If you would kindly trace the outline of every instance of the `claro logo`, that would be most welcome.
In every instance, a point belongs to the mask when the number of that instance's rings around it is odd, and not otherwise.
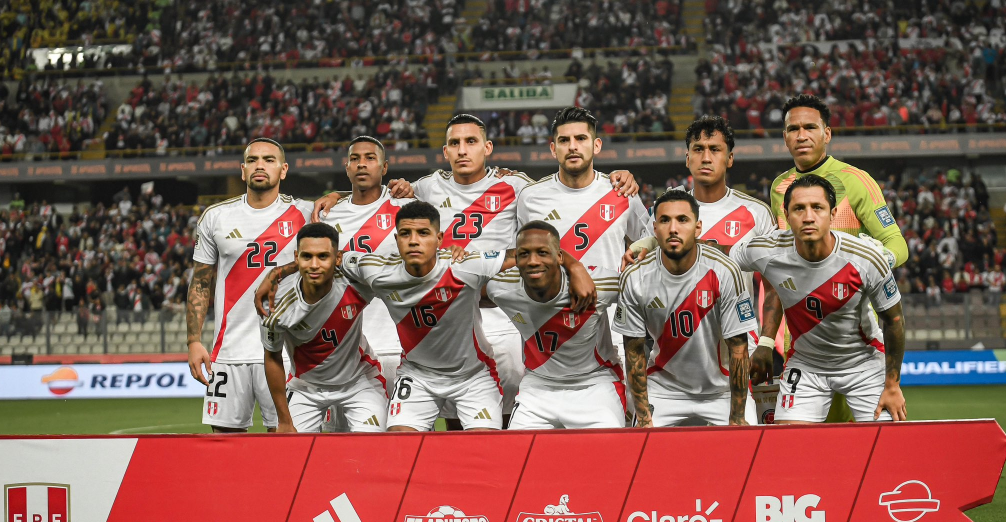
[[[809,494],[798,497],[791,495],[786,495],[781,497],[767,496],[756,496],[756,522],[826,522],[826,515],[824,510],[815,510],[821,499],[818,495]]]

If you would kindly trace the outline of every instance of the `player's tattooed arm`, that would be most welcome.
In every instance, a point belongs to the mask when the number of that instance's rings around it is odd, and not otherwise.
[[[648,400],[646,368],[646,359],[644,347],[645,338],[623,336],[627,371],[628,383],[635,410],[636,422],[636,427],[653,427],[652,416]]]
[[[758,346],[751,358],[751,366],[750,377],[752,385],[757,385],[767,381],[773,372],[773,352],[775,348],[775,338],[781,323],[783,312],[782,305],[774,286],[765,280],[763,285],[765,298],[762,309],[761,322],[761,331]]]
[[[749,383],[750,361],[748,355],[748,344],[746,335],[739,335],[725,339],[730,352],[729,374],[729,384],[731,395],[729,421],[729,425],[748,425],[745,419],[745,405],[748,395]]]
[[[266,276],[260,284],[255,293],[254,303],[258,315],[262,317],[267,317],[274,308],[274,298],[279,285],[282,279],[297,272],[298,268],[296,262],[291,262],[286,264],[272,269]],[[267,300],[270,308],[268,312],[262,303]]]
[[[900,387],[900,378],[905,346],[905,335],[904,318],[902,306],[900,302],[894,306],[878,314],[882,324],[885,347],[885,385],[875,412],[875,419],[877,419],[883,410],[889,411],[895,421],[907,420],[907,411],[906,402]]]
[[[209,354],[201,341],[202,330],[212,298],[217,266],[198,262],[194,262],[193,276],[188,290],[186,311],[187,341],[189,355],[188,360],[190,372],[194,378],[205,385],[207,380],[202,371],[204,364],[208,375],[211,370],[211,362]]]

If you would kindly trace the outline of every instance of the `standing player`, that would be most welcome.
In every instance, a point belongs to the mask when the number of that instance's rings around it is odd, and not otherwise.
[[[637,425],[641,427],[701,424],[746,425],[745,410],[749,379],[748,333],[757,329],[754,310],[737,265],[716,248],[695,244],[703,228],[698,218],[699,207],[695,199],[684,191],[668,190],[654,204],[654,228],[660,248],[623,272],[620,282],[619,304],[613,328],[624,335],[628,380],[635,406]],[[655,340],[648,362],[644,352],[645,336],[648,332]],[[729,350],[728,368],[724,367],[719,345],[722,338]]]
[[[522,335],[525,372],[510,423],[510,429],[599,428],[623,427],[625,423],[625,400],[623,374],[613,345],[605,307],[616,301],[618,294],[618,271],[594,267],[590,272],[598,293],[598,305],[577,313],[571,310],[568,278],[560,266],[564,258],[559,246],[560,238],[554,227],[542,221],[531,221],[523,226],[517,236],[516,267],[494,277],[486,287],[486,296],[504,311]]]
[[[312,205],[279,192],[280,181],[285,178],[289,167],[282,146],[274,140],[259,138],[251,141],[245,151],[241,166],[243,179],[247,185],[247,194],[207,207],[198,222],[193,256],[194,272],[189,291],[186,316],[190,373],[207,387],[203,410],[203,423],[211,425],[214,432],[244,432],[252,423],[252,415],[255,402],[259,403],[264,425],[273,431],[277,424],[275,409],[265,378],[258,320],[255,313],[254,292],[268,268],[290,262],[293,258],[294,236],[310,216]],[[215,282],[215,292],[213,296],[215,323],[212,351],[207,351],[200,339]],[[202,365],[210,376],[208,381],[203,375]]]
[[[338,232],[328,224],[306,224],[297,234],[296,262],[300,273],[283,281],[279,288],[278,306],[261,327],[262,342],[265,349],[265,374],[278,416],[278,432],[319,432],[328,407],[339,406],[347,418],[349,430],[356,432],[380,432],[385,430],[387,413],[387,395],[379,364],[364,335],[361,314],[372,298],[353,287],[336,267],[338,260]],[[285,347],[293,364],[293,378],[287,382],[281,353]]]
[[[835,189],[837,199],[835,220],[831,225],[835,230],[864,238],[878,248],[891,268],[902,265],[908,258],[907,244],[876,181],[866,172],[827,155],[827,147],[831,140],[830,111],[826,104],[816,96],[801,94],[790,99],[784,106],[784,138],[786,146],[794,160],[794,167],[776,178],[771,187],[771,208],[781,230],[788,227],[782,200],[787,189],[796,179],[811,174],[819,175],[829,181]],[[830,420],[847,421],[853,418],[840,397],[835,403]]]
[[[470,255],[454,264],[448,251],[438,251],[443,241],[437,209],[428,203],[416,201],[401,208],[396,223],[399,255],[385,257],[369,254],[348,253],[343,255],[342,269],[354,282],[367,285],[383,299],[397,325],[404,352],[389,410],[389,431],[421,431],[431,429],[442,407],[448,404],[454,405],[464,429],[500,429],[502,425],[502,392],[497,375],[492,349],[486,342],[477,308],[483,286],[502,269],[513,266],[512,253],[488,252]],[[571,260],[565,266],[587,280],[580,288],[594,290],[581,264]]]
[[[835,189],[825,178],[812,174],[799,177],[789,185],[783,199],[784,214],[790,229],[754,239],[736,246],[730,254],[743,269],[759,271],[772,284],[778,286],[792,340],[775,413],[775,423],[821,422],[826,420],[834,393],[843,393],[856,421],[905,420],[907,415],[904,398],[900,388],[900,373],[904,351],[904,321],[898,288],[888,263],[866,240],[830,228],[839,214]],[[870,304],[876,311],[883,326],[881,332]]]
[[[729,188],[726,182],[728,169],[733,165],[734,134],[727,121],[718,116],[703,116],[692,123],[686,131],[686,165],[694,180],[694,189],[690,192],[698,203],[702,225],[699,240],[718,245],[726,252],[734,245],[757,236],[768,234],[777,229],[776,221],[769,207],[765,203],[742,192]],[[776,337],[783,315],[776,291],[771,285],[758,286],[761,277],[747,271],[743,276],[746,289],[754,297],[756,287],[761,289],[761,330],[759,336],[753,331],[749,337],[749,351],[751,355],[752,379],[755,383],[765,381],[772,370],[772,354],[776,347]],[[624,255],[627,264],[643,258],[658,247],[656,239],[651,237],[635,242]],[[749,422],[755,419],[753,402],[749,400]]]

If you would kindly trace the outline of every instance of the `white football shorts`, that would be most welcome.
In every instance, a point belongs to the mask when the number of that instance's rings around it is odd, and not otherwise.
[[[843,394],[854,416],[856,422],[874,422],[874,413],[884,388],[885,378],[883,359],[876,359],[864,363],[849,372],[838,375],[827,375],[800,368],[798,364],[787,365],[782,376],[775,412],[775,421],[825,422],[835,393]],[[891,415],[885,409],[877,420],[882,421],[892,421]]]
[[[263,425],[273,429],[278,425],[275,407],[266,380],[263,363],[232,364],[217,362],[212,364],[212,369],[204,399],[202,418],[202,423],[216,427],[246,429],[251,426],[255,402],[259,404]]]
[[[621,381],[598,382],[597,378],[583,384],[552,383],[527,375],[521,384],[509,425],[510,430],[552,429],[621,428],[625,426],[625,387]]]
[[[321,432],[328,408],[337,406],[346,419],[346,430],[354,432],[382,432],[386,430],[387,410],[387,398],[385,394],[384,383],[370,375],[362,374],[353,382],[335,386],[316,386],[296,378],[287,383],[287,399],[294,426],[298,432]]]
[[[430,431],[442,408],[446,405],[453,405],[464,429],[477,428],[502,429],[502,393],[500,385],[490,374],[487,368],[482,368],[469,377],[451,382],[432,382],[421,377],[406,363],[398,368],[398,376],[393,390],[389,394],[388,427],[405,426],[421,431]]]

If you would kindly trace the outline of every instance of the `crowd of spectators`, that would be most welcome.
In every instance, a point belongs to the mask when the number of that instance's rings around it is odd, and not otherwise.
[[[155,86],[147,77],[138,83],[117,110],[115,127],[105,135],[105,150],[142,151],[163,156],[169,147],[203,147],[206,153],[213,154],[225,147],[242,147],[252,136],[272,138],[284,143],[312,144],[321,151],[330,142],[343,142],[362,134],[372,135],[386,141],[389,147],[401,149],[426,138],[422,123],[429,99],[435,100],[438,90],[434,69],[426,67],[418,73],[393,67],[382,68],[372,77],[346,75],[342,77],[304,79],[299,82],[277,80],[267,73],[254,74],[212,75],[201,85],[174,76]]]
[[[707,2],[707,39],[711,46],[710,59],[701,61],[696,71],[699,80],[694,105],[696,114],[719,113],[730,120],[735,129],[753,131],[754,136],[783,126],[781,108],[786,98],[799,93],[813,93],[826,100],[832,108],[832,126],[878,128],[900,125],[921,125],[925,132],[944,131],[948,125],[1006,124],[1006,112],[1002,108],[1004,77],[1006,70],[1006,10],[1001,3],[968,3],[939,0],[861,5],[857,2],[816,1],[799,3],[780,0],[773,2],[711,1]]]
[[[296,0],[275,3],[264,0],[141,0],[126,2],[107,0],[43,0],[41,7],[25,0],[17,0],[0,5],[0,35],[8,45],[0,55],[0,73],[13,78],[38,68],[26,51],[31,48],[73,45],[119,44],[128,46],[127,52],[65,54],[66,60],[44,68],[127,68],[176,72],[213,71],[222,63],[244,64],[273,61],[295,66],[301,61],[336,66],[360,57],[385,57],[391,55],[437,55],[467,48],[466,37],[456,24],[464,3],[457,0],[348,0],[338,1]]]
[[[82,150],[87,142],[94,137],[106,114],[107,106],[103,84],[100,80],[87,84],[82,81],[70,81],[53,78],[43,78],[32,82],[22,79],[13,98],[9,100],[9,89],[0,82],[0,158],[8,159],[14,154],[28,154],[41,157],[47,154],[68,156],[70,152]]]
[[[622,0],[583,3],[572,0],[496,0],[489,3],[487,11],[480,19],[471,37],[473,48],[483,53],[512,52],[517,51],[532,59],[550,50],[579,48],[632,48],[656,46],[693,51],[695,44],[680,29],[680,2],[673,0],[657,0],[653,2],[637,2]]]
[[[658,133],[653,139],[667,139],[659,134],[675,131],[667,109],[675,64],[666,57],[640,57],[602,63],[593,58],[587,65],[575,58],[562,76],[563,81],[576,81],[579,87],[575,104],[590,110],[599,121],[598,133],[615,136],[614,141],[629,138],[616,135],[626,133]],[[500,111],[481,114],[487,125],[488,137],[500,143],[511,145],[547,144],[550,137],[551,111]],[[520,70],[512,63],[505,67],[501,79],[494,73],[486,77],[478,70],[463,66],[459,79],[472,85],[493,84],[503,81],[522,85],[549,84],[554,81],[553,74],[546,65],[540,68],[533,66],[528,70]]]
[[[173,314],[184,312],[184,301],[191,272],[192,233],[199,215],[191,206],[165,204],[159,195],[151,193],[134,196],[125,189],[115,195],[112,205],[99,204],[82,211],[75,206],[69,214],[61,214],[45,201],[27,205],[17,195],[7,210],[0,210],[0,337],[38,335],[42,333],[46,316],[53,320],[59,312],[76,314],[79,334],[100,333],[110,319],[105,309],[115,308],[115,322],[145,321],[153,310],[165,310]]]

